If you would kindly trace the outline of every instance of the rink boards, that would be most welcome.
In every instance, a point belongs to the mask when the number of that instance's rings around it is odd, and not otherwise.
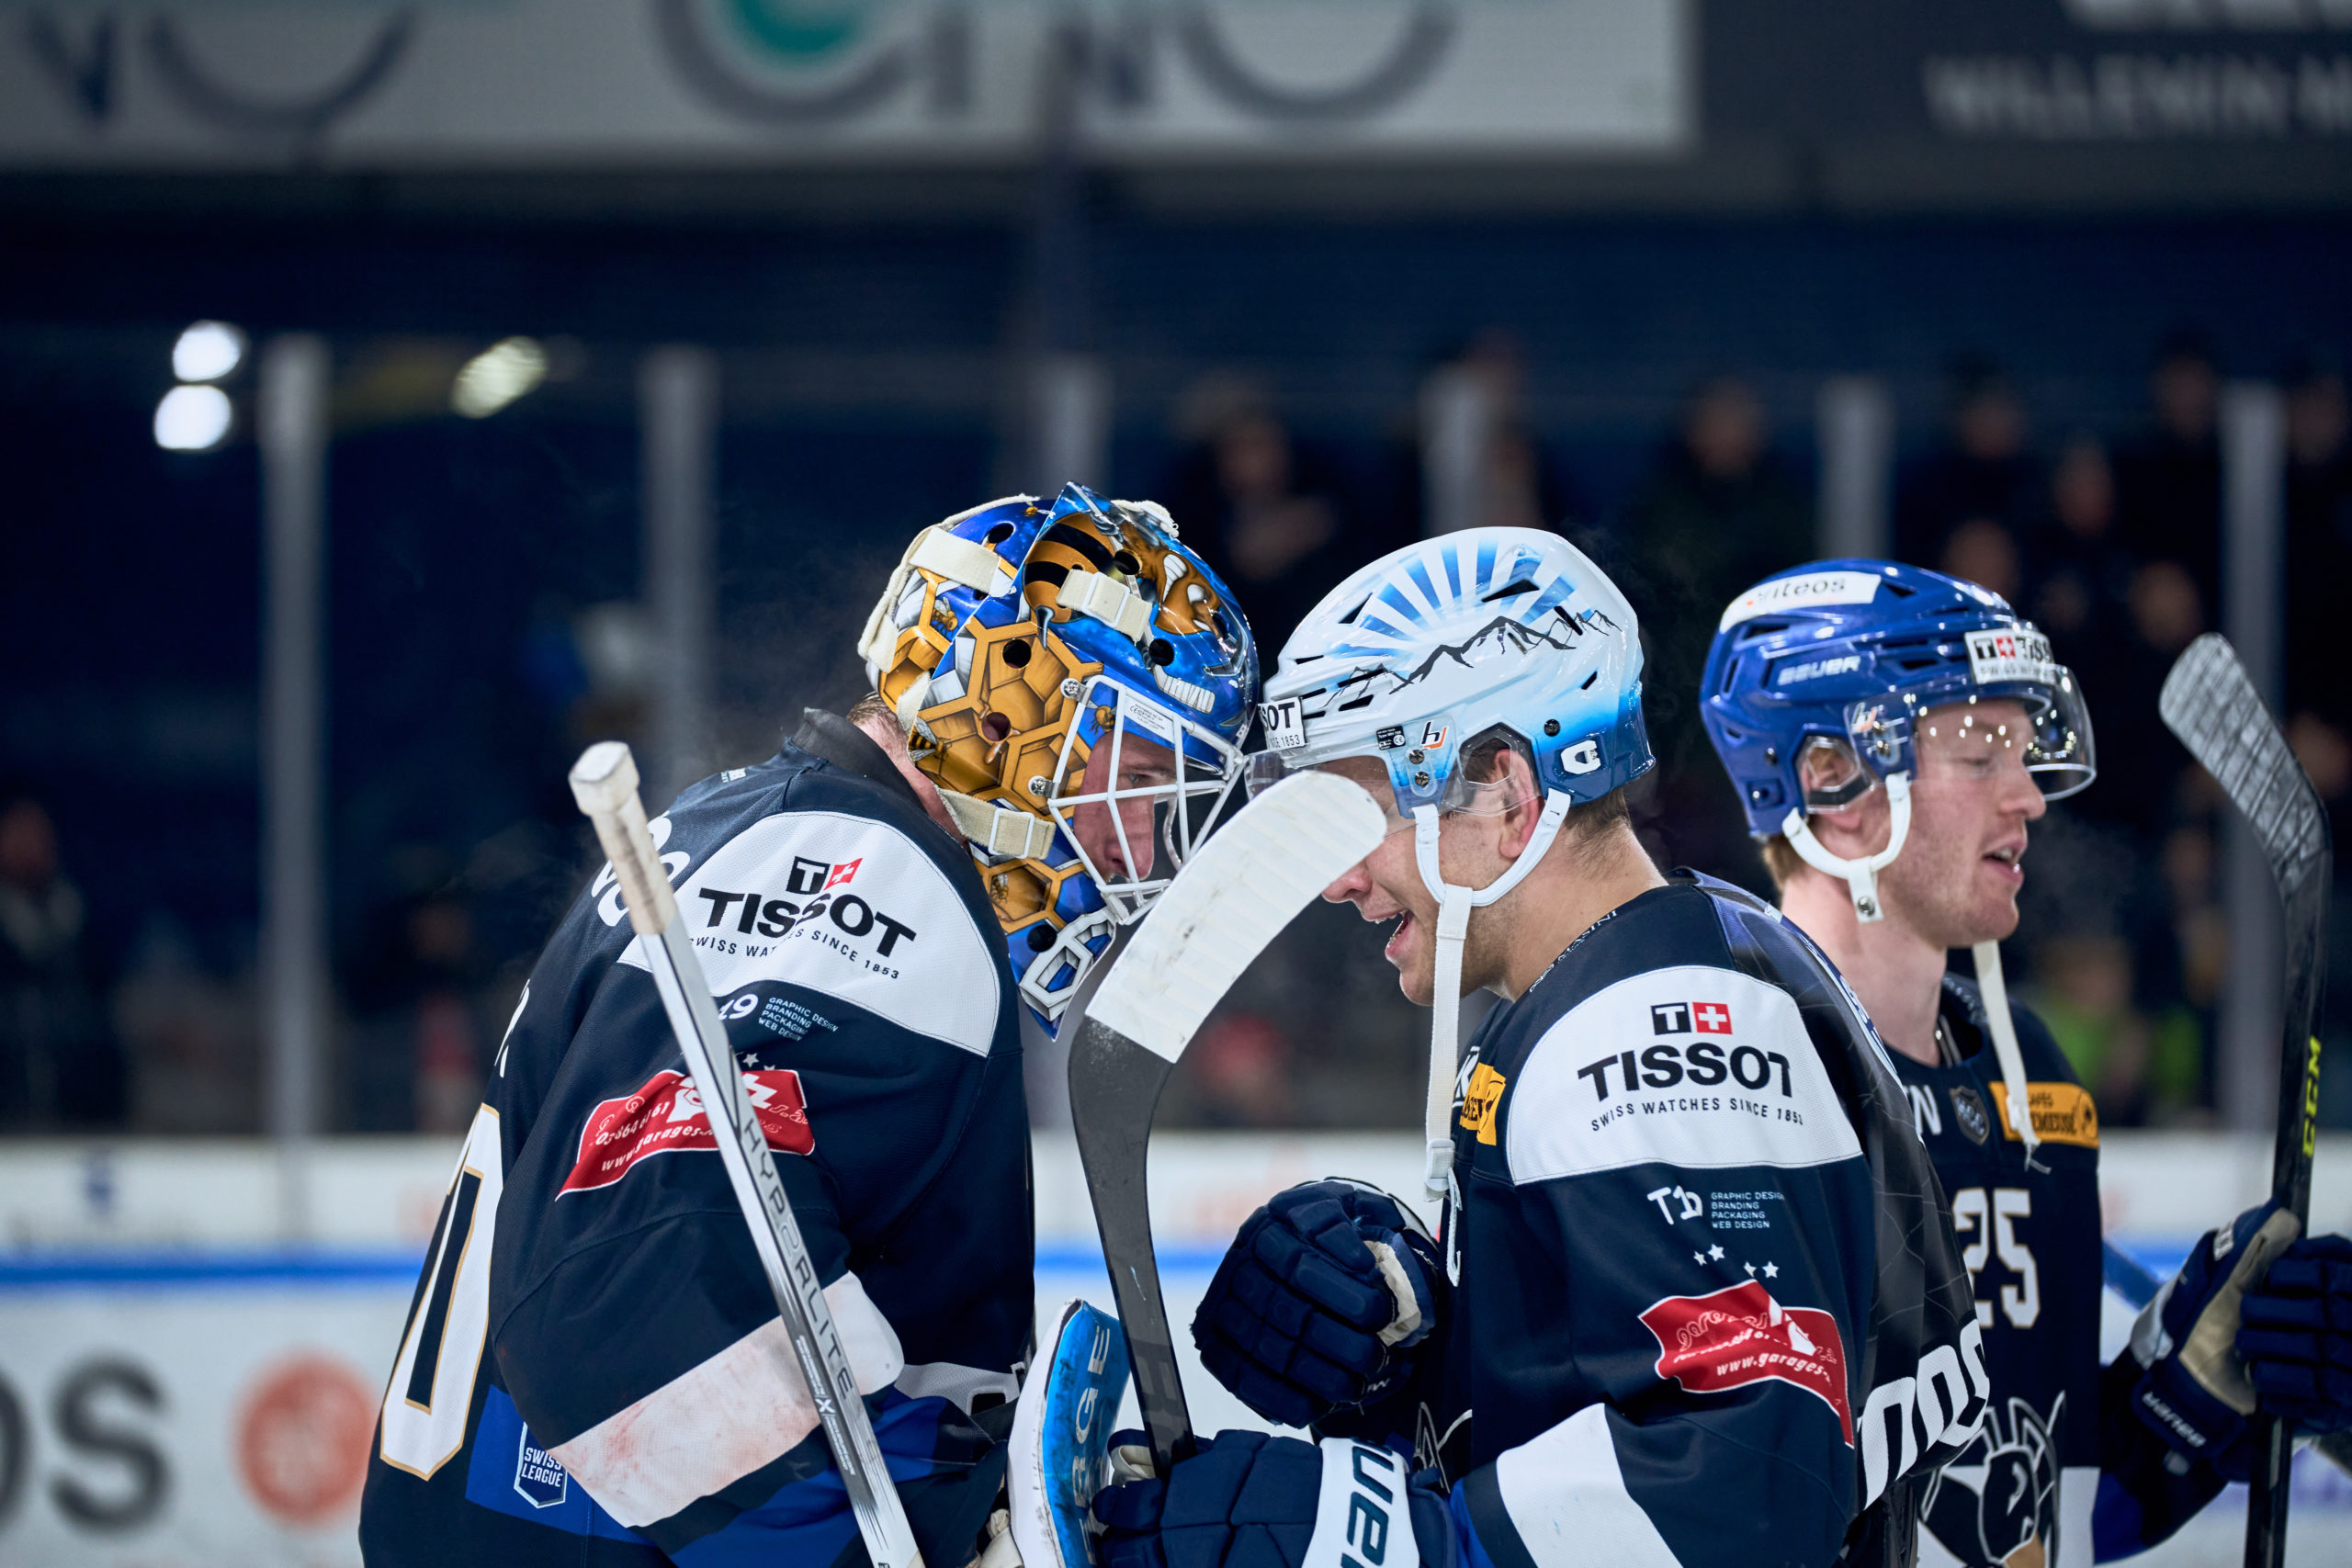
[[[353,1526],[370,1427],[450,1156],[438,1140],[374,1140],[321,1150],[310,1180],[319,1244],[297,1250],[270,1243],[279,1173],[258,1145],[53,1145],[0,1155],[0,1562],[29,1568],[347,1568],[357,1562]],[[1268,1193],[1294,1181],[1342,1171],[1409,1190],[1419,1156],[1409,1136],[1164,1135],[1153,1152],[1154,1216],[1172,1319],[1187,1323],[1232,1226]],[[2195,1229],[2259,1193],[2263,1151],[2213,1139],[2112,1135],[2103,1155],[2113,1234],[2152,1267],[2168,1271]],[[1073,1153],[1065,1140],[1042,1138],[1038,1152],[1038,1302],[1042,1316],[1073,1295],[1111,1305]],[[2291,1562],[2352,1564],[2352,1480],[2309,1459],[2298,1468]],[[2240,1558],[2243,1517],[2225,1500],[2145,1563],[2232,1565]],[[1206,1429],[1258,1423],[1187,1359],[1183,1375],[1196,1424]],[[2352,1226],[2352,1190],[2326,1178],[2352,1149],[2322,1147],[2315,1217],[2324,1227]],[[2123,1313],[2110,1301],[2110,1340],[2120,1337]]]

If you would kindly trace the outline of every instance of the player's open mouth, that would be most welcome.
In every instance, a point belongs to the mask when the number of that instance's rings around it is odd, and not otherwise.
[[[1396,917],[1396,924],[1384,947],[1384,955],[1394,963],[1396,959],[1406,937],[1413,924],[1413,918],[1408,911],[1400,910]]]
[[[1987,852],[1982,859],[1999,866],[2010,880],[2022,881],[2021,863],[2023,848],[2012,845],[2001,847]]]

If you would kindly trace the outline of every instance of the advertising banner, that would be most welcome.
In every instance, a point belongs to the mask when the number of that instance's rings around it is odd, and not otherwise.
[[[356,1516],[367,1453],[385,1372],[413,1286],[415,1261],[404,1255],[379,1260],[348,1257],[304,1265],[287,1259],[103,1269],[60,1268],[47,1283],[18,1268],[0,1287],[0,1561],[31,1568],[357,1568]]]
[[[2328,0],[1707,0],[1702,17],[1703,132],[1710,142],[1792,138],[1824,141],[2124,145],[2203,142],[2243,147],[2352,139],[2352,8]]]
[[[1206,153],[1326,156],[1380,151],[1585,152],[1673,148],[1688,135],[1689,7],[1676,0],[1238,0],[1065,5],[1038,0],[492,0],[416,6],[293,0],[193,4],[0,9],[0,166],[365,168],[825,161],[879,155],[951,163],[1028,156],[1051,123],[1071,123],[1091,154],[1114,159]]]

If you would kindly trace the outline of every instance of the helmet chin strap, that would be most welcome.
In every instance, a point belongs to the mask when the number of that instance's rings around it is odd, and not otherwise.
[[[1471,909],[1495,902],[1515,887],[1546,853],[1570,807],[1572,799],[1563,791],[1551,790],[1527,845],[1510,867],[1487,887],[1476,889],[1442,881],[1439,861],[1440,816],[1436,806],[1420,806],[1414,810],[1417,865],[1424,884],[1439,900],[1429,1075],[1425,1105],[1425,1192],[1431,1200],[1446,1199],[1452,1188],[1453,1135],[1450,1126],[1453,1084],[1459,1055],[1458,1028],[1464,948]]]
[[[1849,860],[1831,854],[1812,833],[1801,810],[1791,810],[1781,828],[1790,843],[1810,866],[1847,881],[1858,920],[1868,924],[1883,918],[1876,889],[1876,874],[1894,860],[1906,840],[1911,818],[1910,779],[1907,773],[1896,773],[1885,779],[1890,808],[1890,836],[1886,849],[1863,860]],[[2007,997],[1998,942],[1986,941],[1973,947],[1978,986],[1987,1017],[1987,1028],[2004,1082],[2006,1121],[2022,1143],[2029,1168],[2039,1167],[2034,1153],[2040,1140],[2030,1111],[2028,1077]]]
[[[2041,1169],[2034,1152],[2040,1141],[2030,1112],[2027,1075],[2007,1000],[1998,942],[1976,942],[1972,949],[1980,994],[1987,1015],[1988,1029],[2004,1081],[2007,1121],[2023,1145],[2028,1168]]]
[[[1826,874],[1847,882],[1858,920],[1866,924],[1881,919],[1883,911],[1876,890],[1877,873],[1894,861],[1905,842],[1911,821],[1911,782],[1908,773],[1894,773],[1884,779],[1890,810],[1890,835],[1885,849],[1864,859],[1848,859],[1832,854],[1812,833],[1802,807],[1791,810],[1782,824],[1782,833],[1804,863]]]

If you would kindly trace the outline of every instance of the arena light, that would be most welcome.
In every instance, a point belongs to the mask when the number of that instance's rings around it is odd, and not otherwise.
[[[518,336],[504,339],[469,360],[458,372],[451,391],[451,408],[462,417],[484,419],[536,389],[547,376],[548,359],[543,346],[532,338]]]
[[[183,330],[175,343],[172,356],[173,370],[180,381],[193,383],[216,382],[232,374],[243,361],[247,344],[244,333],[232,324],[216,321],[198,321]]]
[[[153,433],[157,445],[166,450],[196,452],[216,448],[227,437],[232,422],[232,406],[227,394],[213,385],[180,385],[168,391],[160,401],[154,413]]]

